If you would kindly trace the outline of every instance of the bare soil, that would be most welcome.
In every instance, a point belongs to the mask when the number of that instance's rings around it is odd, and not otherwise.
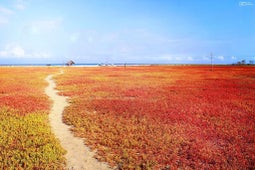
[[[64,73],[62,71],[61,73],[53,75],[49,75],[45,80],[49,83],[48,87],[45,88],[45,92],[50,98],[53,102],[53,104],[49,115],[49,119],[52,130],[56,137],[59,139],[62,146],[67,152],[65,156],[67,161],[67,169],[70,170],[94,170],[92,169],[101,170],[106,170],[110,169],[108,165],[106,163],[100,162],[96,159],[94,157],[95,153],[90,150],[84,143],[83,139],[81,138],[75,137],[70,130],[70,126],[67,125],[63,123],[62,118],[62,114],[64,110],[64,108],[68,106],[67,97],[58,95],[58,91],[56,90],[55,89],[56,85],[53,79],[52,78],[57,75],[62,74]]]

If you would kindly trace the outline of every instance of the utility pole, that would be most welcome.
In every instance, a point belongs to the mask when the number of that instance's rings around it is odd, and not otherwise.
[[[211,71],[213,71],[213,55],[211,51],[210,55],[211,59]]]

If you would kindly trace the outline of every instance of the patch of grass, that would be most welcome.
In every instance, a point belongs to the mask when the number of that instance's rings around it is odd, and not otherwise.
[[[51,130],[48,124],[48,118],[46,113],[39,113],[35,112],[24,116],[20,116],[17,112],[11,109],[4,108],[0,108],[0,169],[62,169],[65,162],[63,155],[65,152],[61,147],[59,143],[51,132]]]
[[[64,169],[65,165],[64,150],[60,145],[60,142],[56,139],[51,131],[48,120],[48,116],[51,103],[44,91],[47,84],[44,78],[48,75],[60,71],[56,68],[36,67],[35,68],[31,67],[0,67],[0,143],[0,169]]]

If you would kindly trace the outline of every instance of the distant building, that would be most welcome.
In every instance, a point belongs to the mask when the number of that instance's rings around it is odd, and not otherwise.
[[[75,63],[75,62],[71,60],[67,62],[66,65],[69,66],[76,64]]]

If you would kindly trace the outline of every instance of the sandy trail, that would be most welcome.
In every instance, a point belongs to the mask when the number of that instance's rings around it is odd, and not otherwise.
[[[45,80],[49,83],[48,87],[45,88],[45,92],[50,98],[53,101],[53,105],[50,112],[49,117],[51,127],[53,132],[60,141],[60,142],[62,146],[67,152],[65,156],[67,161],[67,169],[70,170],[106,170],[110,169],[107,165],[107,164],[100,162],[94,158],[93,157],[95,153],[90,151],[90,149],[84,145],[83,139],[76,137],[72,134],[70,130],[70,126],[67,125],[62,122],[62,114],[64,110],[65,107],[68,106],[67,98],[63,96],[61,96],[57,94],[57,90],[55,90],[56,85],[53,79],[52,78],[57,75],[62,74],[63,74],[63,70],[59,74],[51,75],[48,76]]]

